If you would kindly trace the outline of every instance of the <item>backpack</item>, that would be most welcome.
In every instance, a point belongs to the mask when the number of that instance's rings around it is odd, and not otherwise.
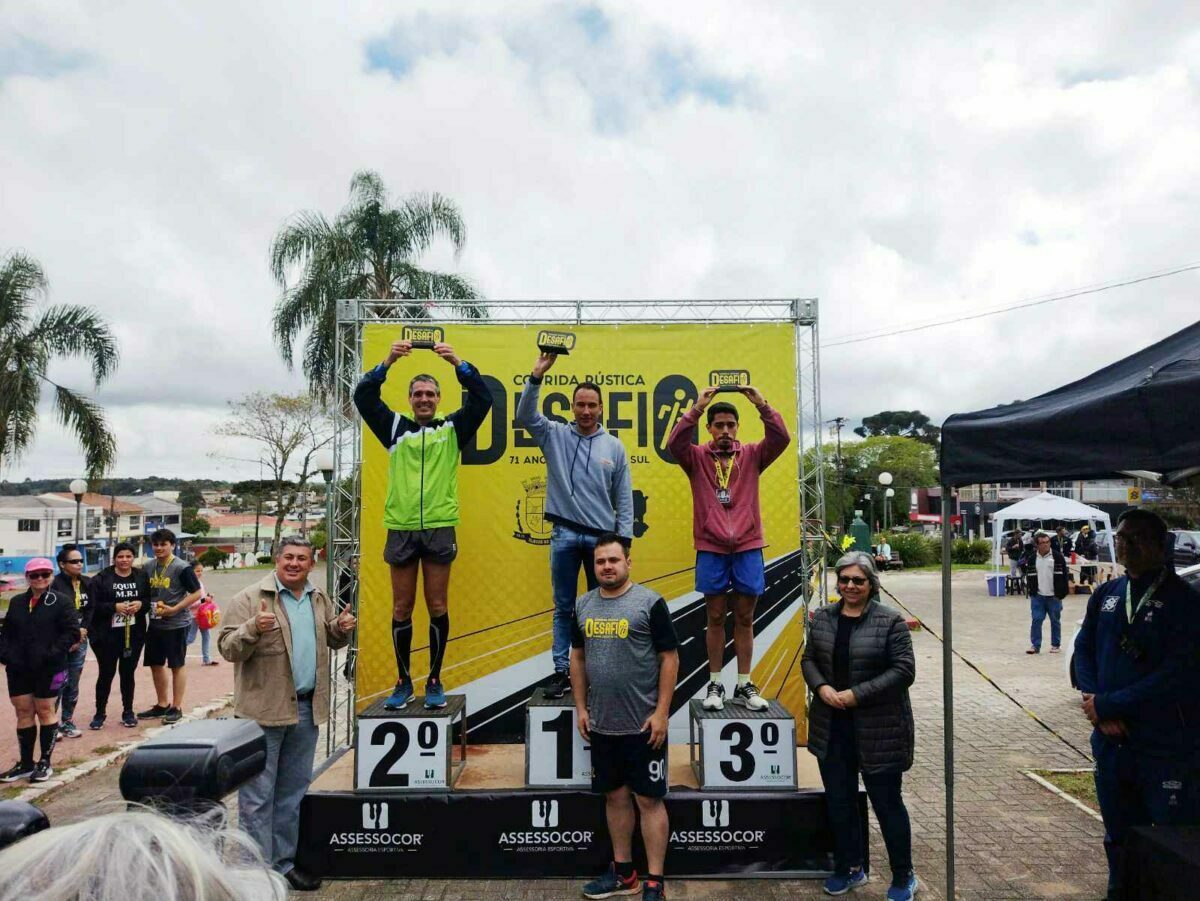
[[[198,628],[204,631],[207,631],[218,626],[221,620],[221,612],[213,600],[210,598],[202,602],[196,611],[195,617]]]

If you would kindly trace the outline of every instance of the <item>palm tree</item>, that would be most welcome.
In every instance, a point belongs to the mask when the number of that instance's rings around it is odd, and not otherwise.
[[[276,234],[270,250],[270,270],[283,292],[274,309],[273,330],[282,358],[290,368],[294,362],[293,346],[302,331],[309,328],[301,364],[312,394],[324,399],[333,393],[337,366],[335,350],[335,304],[338,299],[416,300],[421,299],[471,300],[479,297],[473,284],[460,276],[420,269],[415,262],[439,237],[450,239],[457,257],[466,241],[466,226],[455,203],[440,194],[413,194],[392,207],[380,175],[367,169],[356,173],[350,184],[350,200],[332,223],[318,212],[302,212],[292,217]],[[418,317],[428,315],[422,303],[400,304],[393,310],[395,316]],[[288,272],[300,266],[298,278],[289,285]],[[474,313],[475,306],[450,304],[454,308]]]
[[[46,276],[37,262],[21,253],[12,253],[0,258],[0,459],[7,464],[20,457],[30,446],[35,436],[38,406],[44,386],[52,389],[54,410],[60,424],[74,432],[84,452],[88,478],[100,478],[114,462],[117,444],[101,408],[95,401],[48,378],[49,365],[57,358],[82,357],[89,363],[94,384],[98,386],[115,372],[119,356],[116,341],[106,322],[91,308],[71,305],[52,305],[39,312],[33,306],[47,291]]]

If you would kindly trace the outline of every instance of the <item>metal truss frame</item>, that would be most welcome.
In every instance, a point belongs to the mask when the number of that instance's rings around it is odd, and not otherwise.
[[[827,598],[824,538],[824,462],[822,458],[818,310],[817,299],[781,299],[693,300],[552,300],[543,301],[341,300],[336,302],[335,341],[337,364],[332,414],[335,421],[332,520],[328,525],[328,562],[331,585],[353,585],[352,607],[357,615],[357,578],[351,567],[359,551],[361,476],[360,424],[353,403],[353,392],[362,371],[362,337],[364,325],[430,322],[450,324],[525,324],[536,322],[582,325],[625,323],[792,323],[795,329],[797,396],[797,453],[801,558],[807,578],[803,586],[805,613],[818,590],[820,604]],[[349,649],[330,655],[331,696],[326,735],[326,754],[353,742],[355,702],[354,668],[357,650],[356,635]]]

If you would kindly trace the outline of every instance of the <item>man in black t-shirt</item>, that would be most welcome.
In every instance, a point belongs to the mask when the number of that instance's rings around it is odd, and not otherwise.
[[[155,559],[146,567],[152,593],[149,622],[144,653],[144,664],[151,669],[156,695],[156,705],[136,714],[139,719],[162,718],[164,724],[173,724],[181,719],[187,681],[185,667],[188,629],[192,620],[190,606],[201,598],[201,588],[191,564],[175,556],[176,537],[170,529],[158,529],[150,536]]]

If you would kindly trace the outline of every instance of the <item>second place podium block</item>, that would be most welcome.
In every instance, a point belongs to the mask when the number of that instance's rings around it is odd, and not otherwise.
[[[464,695],[448,695],[446,707],[431,710],[424,708],[422,697],[417,697],[404,709],[392,711],[384,708],[382,698],[360,713],[357,722],[355,753],[355,790],[366,792],[448,791],[452,789],[466,762],[466,699]],[[459,724],[460,752],[458,760],[453,760],[454,725]]]

